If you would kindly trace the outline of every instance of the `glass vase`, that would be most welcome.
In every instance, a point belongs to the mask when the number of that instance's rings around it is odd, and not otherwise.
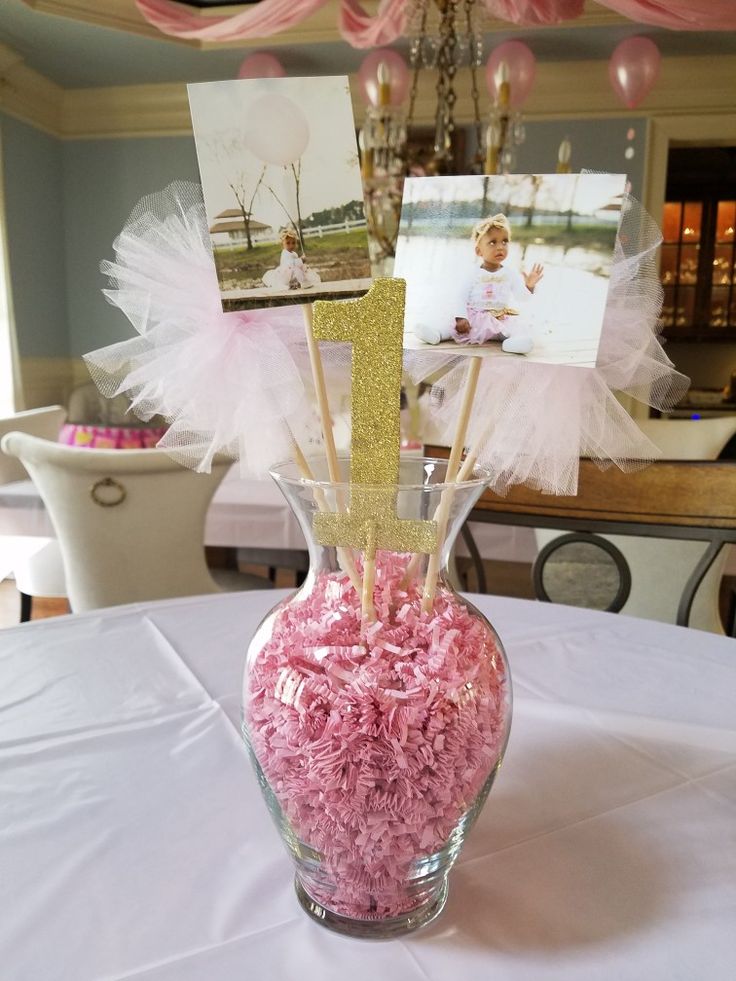
[[[498,636],[486,618],[454,589],[447,570],[453,542],[471,507],[486,486],[487,474],[455,485],[443,483],[446,461],[417,458],[402,460],[399,484],[392,498],[399,518],[428,521],[440,515],[439,574],[430,604],[425,589],[427,557],[379,550],[376,554],[372,610],[361,604],[360,584],[368,572],[362,552],[320,545],[314,533],[315,517],[326,511],[340,512],[350,507],[350,485],[303,479],[290,464],[272,474],[298,518],[309,544],[310,570],[302,586],[269,613],[258,628],[248,649],[243,689],[243,732],[266,803],[295,865],[297,894],[302,907],[321,924],[346,935],[368,938],[392,938],[424,925],[439,915],[447,897],[447,876],[492,786],[505,749],[511,717],[511,686],[506,658]]]

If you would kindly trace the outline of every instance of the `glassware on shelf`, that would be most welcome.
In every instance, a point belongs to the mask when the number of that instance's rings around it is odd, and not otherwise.
[[[700,241],[702,220],[702,202],[685,202],[683,206],[683,210],[681,234],[680,238],[683,243],[696,243]]]
[[[682,218],[682,204],[679,202],[666,202],[664,206],[662,228],[663,241],[666,243],[678,243],[680,239],[680,233]]]
[[[716,228],[716,242],[721,243],[728,243],[733,242],[736,237],[736,201],[719,201],[717,209]]]

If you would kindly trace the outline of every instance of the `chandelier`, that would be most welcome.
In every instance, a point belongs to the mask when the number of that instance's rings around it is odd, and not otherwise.
[[[389,273],[398,232],[404,176],[468,173],[508,173],[514,166],[516,149],[524,139],[524,128],[520,113],[512,107],[510,67],[506,60],[489,58],[485,79],[494,102],[484,126],[478,76],[484,59],[484,43],[480,23],[485,13],[480,0],[409,0],[408,29],[410,71],[401,57],[392,50],[373,51],[365,60],[358,74],[369,103],[359,141],[372,260],[382,273]],[[469,70],[475,149],[470,159],[464,159],[458,141],[456,75],[462,66]],[[435,103],[433,132],[429,144],[413,140],[418,87],[422,72],[432,73],[435,78]],[[508,42],[496,50],[500,52],[515,45],[531,59],[531,80],[534,64],[532,52],[520,42]]]

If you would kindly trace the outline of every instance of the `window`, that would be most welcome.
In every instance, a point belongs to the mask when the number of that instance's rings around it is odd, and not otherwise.
[[[4,183],[2,164],[2,145],[0,141],[0,416],[7,416],[23,407],[20,388],[20,378],[10,282],[7,238],[5,220]]]

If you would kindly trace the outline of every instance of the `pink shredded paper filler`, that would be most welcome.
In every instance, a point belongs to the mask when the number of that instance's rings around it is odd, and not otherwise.
[[[449,590],[439,590],[432,613],[421,613],[421,584],[399,589],[407,557],[379,552],[374,596],[378,620],[361,631],[360,601],[344,575],[321,573],[306,598],[291,600],[275,611],[271,635],[255,657],[246,678],[245,717],[251,748],[297,839],[320,854],[321,864],[304,884],[313,899],[340,915],[364,919],[387,918],[405,913],[427,900],[415,862],[442,849],[463,815],[470,809],[498,763],[504,745],[510,707],[509,683],[495,639],[487,624]]]

